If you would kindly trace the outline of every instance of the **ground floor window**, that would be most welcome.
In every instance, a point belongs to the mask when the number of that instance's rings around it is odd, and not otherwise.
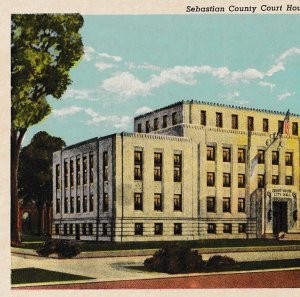
[[[93,225],[94,224],[90,223],[88,224],[89,234],[90,235],[94,234],[93,233]]]
[[[135,235],[143,235],[143,223],[135,223]]]
[[[55,224],[55,234],[58,235],[59,235],[59,224]]]
[[[72,222],[69,226],[69,234],[72,235],[73,233],[73,226]]]
[[[232,233],[232,224],[228,223],[224,223],[223,228],[223,233]]]
[[[155,223],[154,226],[154,234],[157,235],[162,235],[163,233],[163,224],[161,223]]]
[[[182,224],[180,223],[175,223],[174,226],[174,235],[182,235]]]
[[[238,226],[238,232],[241,233],[246,233],[246,224],[244,223],[239,223]]]
[[[103,223],[102,226],[102,234],[103,236],[107,236],[108,232],[107,223]]]
[[[213,234],[216,234],[216,224],[214,223],[210,223],[208,224],[207,233]]]

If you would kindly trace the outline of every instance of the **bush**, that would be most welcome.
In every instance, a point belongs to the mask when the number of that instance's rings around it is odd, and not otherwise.
[[[222,270],[227,269],[225,270],[231,269],[235,269],[240,267],[239,263],[232,258],[227,256],[216,255],[211,257],[210,257],[205,266],[207,271],[215,271]]]
[[[196,272],[200,270],[203,266],[204,262],[202,260],[202,256],[198,255],[198,251],[191,251],[191,249],[187,247],[182,246],[178,244],[176,244],[169,247],[164,248],[156,252],[151,258],[147,258],[144,262],[145,267],[153,271],[171,273],[169,274],[183,273]]]
[[[40,247],[37,250],[38,255],[46,257],[50,255],[51,254],[57,253],[57,254],[59,258],[71,258],[76,256],[80,253],[80,249],[78,245],[76,243],[64,240],[54,240],[52,241],[48,241],[46,242]]]

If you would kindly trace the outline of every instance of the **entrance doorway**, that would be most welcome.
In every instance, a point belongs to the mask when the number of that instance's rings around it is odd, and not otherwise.
[[[283,232],[287,233],[288,229],[287,220],[287,202],[273,202],[273,233],[277,235],[281,232]]]
[[[80,225],[78,224],[76,224],[75,228],[75,232],[76,240],[80,240]]]

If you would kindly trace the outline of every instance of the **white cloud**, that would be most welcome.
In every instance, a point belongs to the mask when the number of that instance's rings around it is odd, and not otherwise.
[[[115,65],[108,63],[99,62],[95,64],[95,66],[99,71],[103,71],[107,69],[109,69],[115,67]]]
[[[239,98],[240,94],[240,92],[238,91],[234,91],[231,93],[229,93],[223,96],[222,97],[227,101],[234,103],[234,104],[245,105],[249,103],[249,101],[245,100]]]
[[[283,52],[276,60],[276,62],[284,62],[290,57],[291,57],[295,56],[300,55],[300,48],[292,47],[294,48],[291,48]]]
[[[112,59],[117,62],[123,61],[122,60],[122,58],[123,57],[110,55],[106,53],[99,53],[98,56],[104,58]]]
[[[93,54],[95,51],[95,49],[93,47],[87,46],[85,47],[84,48],[84,52],[83,59],[87,61],[91,61],[92,59]]]
[[[75,106],[73,106],[69,107],[60,109],[54,109],[52,112],[55,117],[62,117],[66,116],[73,115],[83,110],[83,108]]]
[[[289,97],[294,95],[296,93],[294,92],[286,92],[281,94],[280,93],[277,97],[278,102],[279,101],[283,101],[285,100]]]
[[[81,100],[96,101],[98,96],[99,96],[100,90],[98,89],[77,89],[69,88],[63,96],[65,98],[69,98]]]
[[[267,76],[271,76],[276,73],[280,71],[284,71],[285,69],[284,64],[280,62],[274,65],[269,69],[265,75]]]
[[[161,71],[162,69],[162,67],[146,63],[146,61],[144,64],[140,65],[138,65],[134,63],[130,62],[131,63],[125,63],[126,66],[130,69],[146,69],[156,71]]]
[[[276,85],[273,83],[262,81],[261,81],[257,84],[263,87],[269,87],[272,92],[273,89]]]
[[[144,106],[139,108],[135,111],[135,114],[144,114],[152,111],[154,110],[146,106]]]

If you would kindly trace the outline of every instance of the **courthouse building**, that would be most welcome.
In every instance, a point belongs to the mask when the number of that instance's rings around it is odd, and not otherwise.
[[[299,161],[300,141],[298,128],[300,121],[299,115],[278,112],[194,101],[182,101],[134,118],[134,133],[120,133],[92,139],[66,147],[53,154],[53,238],[124,242],[130,241],[182,240],[273,237],[281,233],[296,234],[300,232],[300,225],[298,217],[299,201]]]

